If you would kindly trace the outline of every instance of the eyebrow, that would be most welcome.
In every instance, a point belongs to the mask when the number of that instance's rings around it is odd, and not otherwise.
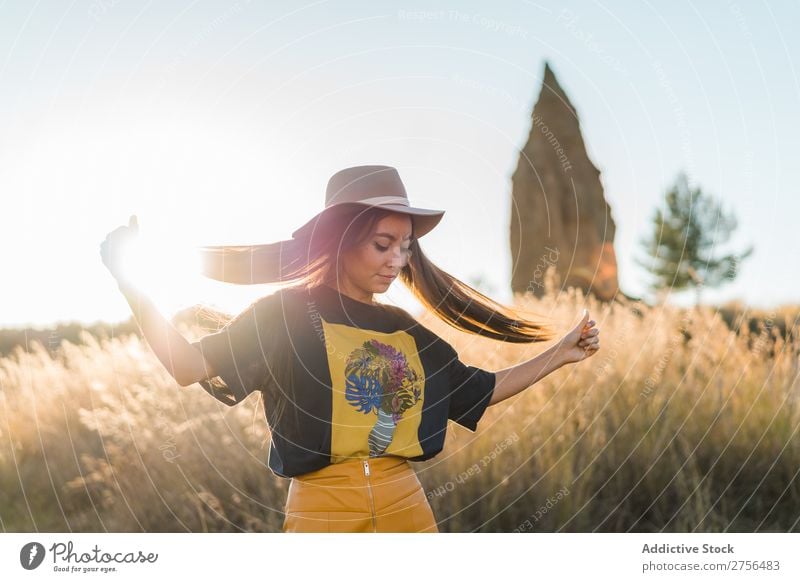
[[[397,240],[398,239],[394,236],[388,233],[376,233],[375,237],[376,236],[380,236],[388,238],[393,241]],[[402,240],[410,240],[413,236],[409,235]]]

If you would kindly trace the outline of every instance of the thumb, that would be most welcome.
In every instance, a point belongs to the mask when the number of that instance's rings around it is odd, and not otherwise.
[[[589,319],[589,314],[588,309],[584,308],[582,312],[582,318],[581,320],[576,327],[576,328],[581,329],[583,329],[586,325]]]
[[[130,216],[128,225],[133,231],[138,233],[138,221],[137,216],[134,214]]]

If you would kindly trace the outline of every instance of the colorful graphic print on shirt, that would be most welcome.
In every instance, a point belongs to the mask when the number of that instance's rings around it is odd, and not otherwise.
[[[413,337],[402,331],[383,333],[322,321],[332,383],[331,459],[334,463],[349,459],[384,455],[417,456],[423,454],[418,435],[424,396],[424,372]]]

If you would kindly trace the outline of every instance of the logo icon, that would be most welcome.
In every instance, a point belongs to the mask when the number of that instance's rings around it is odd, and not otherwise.
[[[45,549],[43,545],[37,542],[30,542],[23,546],[20,552],[20,562],[23,568],[27,570],[32,570],[38,567],[44,559],[45,555]]]

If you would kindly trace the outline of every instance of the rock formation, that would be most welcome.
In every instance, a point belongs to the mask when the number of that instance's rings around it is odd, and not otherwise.
[[[543,85],[532,114],[532,125],[528,140],[521,152],[517,167],[512,177],[512,200],[510,238],[512,258],[512,290],[516,293],[530,292],[539,297],[545,292],[545,274],[551,264],[555,268],[557,288],[578,287],[604,301],[611,300],[618,291],[617,263],[613,245],[615,226],[599,177],[600,172],[588,158],[576,111],[557,81],[549,65],[545,64]]]

